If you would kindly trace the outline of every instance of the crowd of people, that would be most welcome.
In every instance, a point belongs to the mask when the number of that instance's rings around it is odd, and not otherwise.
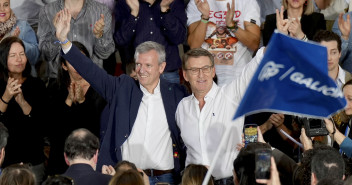
[[[259,0],[54,0],[40,2],[28,1],[24,4],[36,4],[36,9],[16,8],[15,12],[11,7],[11,0],[0,0],[0,185],[62,185],[142,185],[167,184],[198,185],[202,184],[209,169],[211,176],[208,185],[243,185],[247,184],[294,185],[352,184],[352,135],[350,131],[352,111],[352,65],[351,12],[345,14],[341,12],[330,30],[320,10],[328,8],[338,0],[271,0],[264,3]],[[274,30],[304,42],[315,42],[327,48],[327,61],[316,61],[327,66],[328,74],[342,91],[347,101],[346,109],[323,121],[329,135],[309,138],[298,116],[272,112],[263,112],[232,120],[250,81],[261,61]],[[268,179],[257,178],[256,157],[259,150],[270,150]],[[258,141],[244,145],[243,130],[246,124],[257,124]],[[114,76],[117,52],[121,58],[123,75]],[[228,129],[230,134],[224,145],[219,149],[222,137]],[[34,18],[23,20],[32,13],[24,11],[33,11]],[[216,162],[212,163],[218,150],[221,151]],[[20,10],[20,18],[15,17]],[[303,149],[297,143],[302,142]]]

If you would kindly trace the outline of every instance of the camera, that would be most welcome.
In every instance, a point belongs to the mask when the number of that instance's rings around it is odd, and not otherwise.
[[[296,117],[295,121],[300,125],[303,125],[305,129],[306,135],[309,137],[320,136],[324,136],[329,134],[328,129],[327,131],[325,123],[323,119],[318,119],[303,117]]]

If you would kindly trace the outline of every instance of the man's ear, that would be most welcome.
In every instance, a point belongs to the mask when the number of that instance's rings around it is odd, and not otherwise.
[[[159,64],[159,70],[160,74],[162,74],[166,66],[166,62],[161,62],[163,63]]]
[[[5,147],[3,147],[0,152],[0,165],[1,167],[1,162],[4,160],[5,156]]]
[[[183,78],[184,76],[185,81],[189,82],[189,80],[186,73],[187,71],[183,69],[182,68],[183,74]]]
[[[68,70],[67,66],[63,63],[61,65],[64,70],[67,71]]]
[[[98,158],[98,156],[99,150],[97,150],[93,157],[93,160],[95,164],[97,164]]]
[[[65,161],[68,166],[70,166],[70,163],[68,158],[64,152],[64,155]]]

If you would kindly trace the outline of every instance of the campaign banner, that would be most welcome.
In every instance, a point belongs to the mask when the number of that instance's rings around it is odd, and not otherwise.
[[[260,65],[252,79],[240,104],[235,114],[234,119],[244,115],[254,114],[260,112],[277,112],[294,115],[316,118],[325,118],[337,112],[346,106],[346,101],[342,92],[337,86],[335,82],[328,76],[327,59],[327,48],[312,42],[306,42],[292,38],[280,33],[275,32],[272,36]]]

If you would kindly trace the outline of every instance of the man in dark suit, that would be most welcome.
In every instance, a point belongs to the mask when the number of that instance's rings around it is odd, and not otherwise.
[[[65,142],[64,152],[65,160],[69,167],[63,175],[73,178],[75,184],[80,185],[108,185],[111,178],[110,175],[103,174],[95,171],[98,158],[99,140],[96,136],[86,129],[83,128],[74,130],[68,137]]]
[[[177,106],[180,100],[187,95],[185,88],[177,84],[171,84],[159,78],[166,65],[165,58],[165,51],[163,46],[157,43],[149,41],[141,44],[136,48],[135,59],[138,82],[126,75],[115,77],[109,75],[95,65],[67,40],[67,36],[70,26],[70,13],[66,10],[61,10],[59,17],[53,21],[56,28],[56,35],[61,44],[63,51],[62,55],[99,94],[108,102],[102,120],[101,148],[99,153],[98,168],[102,165],[114,165],[121,160],[127,160],[135,163],[137,167],[143,169],[150,179],[150,185],[159,181],[173,184],[180,172],[184,167],[184,153],[183,144],[181,140],[180,133],[175,121],[175,114]]]

